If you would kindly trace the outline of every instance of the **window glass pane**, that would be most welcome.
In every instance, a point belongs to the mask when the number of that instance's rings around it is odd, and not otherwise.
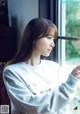
[[[66,74],[66,77],[76,65],[80,65],[80,38],[79,40],[80,36],[80,0],[60,0],[59,5],[60,11],[59,16],[60,14],[59,23],[59,35],[61,36],[65,36],[65,39],[60,40],[60,47],[58,47],[62,49],[60,51],[62,52],[59,52],[60,54],[62,65],[63,69],[64,67],[64,73],[62,74]],[[75,99],[71,102],[70,109],[72,113],[73,114],[80,114],[80,80],[79,83],[78,83],[76,92]],[[68,39],[69,38],[71,39]],[[76,39],[73,39],[74,38]]]
[[[65,55],[64,59],[65,57],[65,61],[62,65],[63,73],[65,76],[66,78],[75,66],[80,65],[80,40],[62,40],[63,44],[62,43],[63,46],[62,45],[63,49],[64,47],[63,48],[64,44],[65,44],[65,49],[63,53],[66,53],[63,55]],[[76,93],[75,96],[74,100],[71,102],[70,107],[69,107],[72,113],[73,114],[80,114],[80,80],[77,85]]]
[[[76,0],[72,0],[76,2],[70,2],[70,4],[66,4],[66,36],[71,36],[80,37],[80,1],[77,2]]]
[[[65,58],[67,60],[74,58],[77,58],[75,59],[80,58],[80,40],[66,40],[65,43],[66,43],[65,47],[66,45],[65,52],[66,55]]]
[[[80,0],[60,0],[60,9],[62,13],[61,16],[62,14],[61,19],[61,24],[63,24],[62,32],[61,35],[64,36],[72,37],[70,36],[75,37],[80,37]]]

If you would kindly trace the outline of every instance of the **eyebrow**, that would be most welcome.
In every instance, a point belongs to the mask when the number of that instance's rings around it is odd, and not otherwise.
[[[52,34],[48,34],[47,36],[49,36],[49,35],[55,38]]]

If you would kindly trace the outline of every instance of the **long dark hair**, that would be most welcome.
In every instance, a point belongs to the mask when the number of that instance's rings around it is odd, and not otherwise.
[[[34,18],[36,19],[32,19],[27,25],[24,30],[22,39],[18,50],[16,54],[11,63],[23,62],[24,61],[29,59],[32,53],[32,52],[34,41],[38,40],[38,39],[48,35],[50,32],[52,27],[53,29],[54,27],[54,38],[58,37],[57,36],[57,29],[56,25],[51,22],[50,20],[42,18]]]

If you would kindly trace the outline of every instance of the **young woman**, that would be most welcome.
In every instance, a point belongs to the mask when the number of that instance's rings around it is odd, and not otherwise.
[[[41,59],[41,56],[49,56],[51,52],[54,47],[55,46],[54,41],[57,37],[57,29],[56,27],[50,20],[42,18],[35,18],[30,21],[25,28],[23,35],[23,37],[18,51],[11,64],[4,69],[3,76],[5,85],[11,102],[11,114],[65,114],[67,113],[68,114],[66,110],[66,107],[72,99],[75,91],[75,88],[79,78],[80,78],[80,66],[78,66],[74,69],[73,70],[68,77],[68,79],[63,83],[59,85],[58,83],[59,73],[59,65],[55,62],[48,60]]]

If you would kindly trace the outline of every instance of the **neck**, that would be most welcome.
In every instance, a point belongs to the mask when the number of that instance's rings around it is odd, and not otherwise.
[[[37,59],[31,58],[27,61],[26,62],[26,63],[32,65],[32,66],[36,66],[40,64],[41,60],[40,62],[40,59]]]
[[[26,61],[26,63],[32,65],[32,66],[36,66],[40,64],[41,60],[39,55],[33,54],[32,54],[30,58]]]

